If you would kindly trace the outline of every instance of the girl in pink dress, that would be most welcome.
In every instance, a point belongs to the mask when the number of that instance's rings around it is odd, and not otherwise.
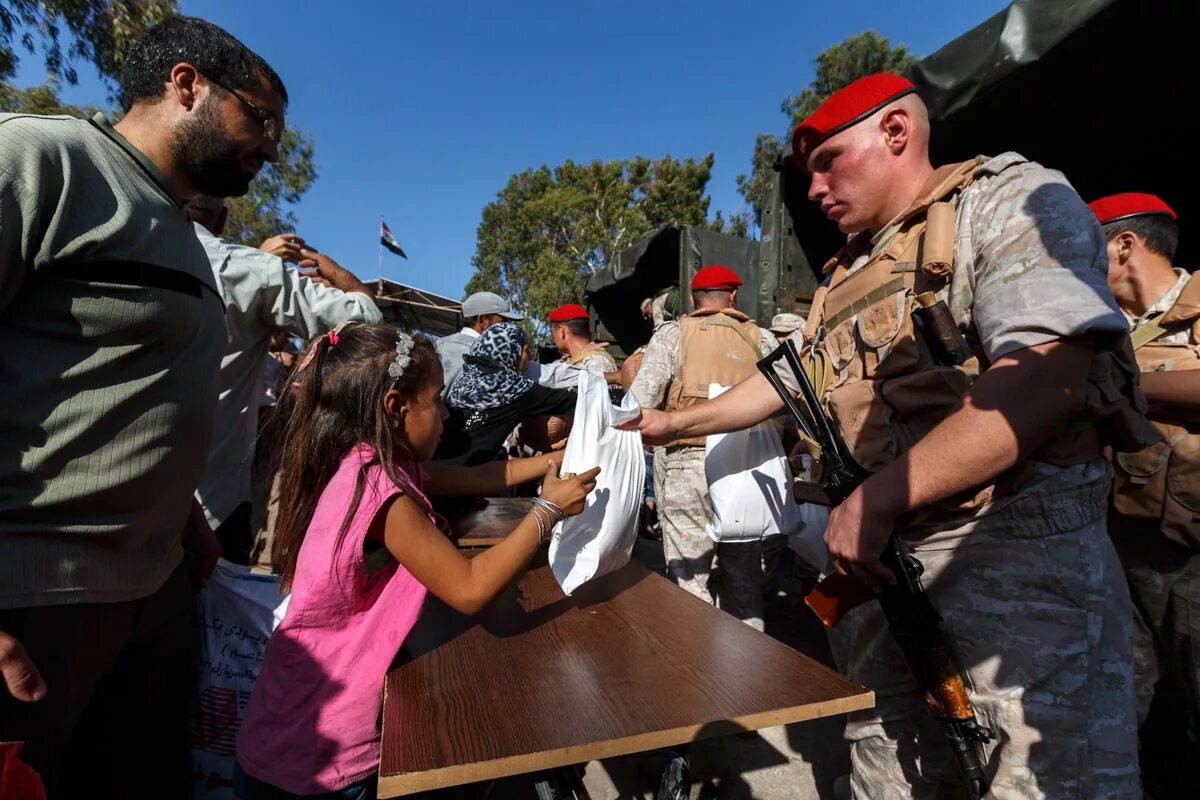
[[[292,594],[285,617],[267,644],[263,666],[248,704],[237,743],[236,796],[242,800],[302,797],[373,798],[379,761],[381,706],[385,674],[418,618],[427,591],[466,615],[479,612],[521,574],[557,519],[579,513],[599,469],[559,479],[560,455],[457,468],[428,462],[439,441],[446,410],[442,403],[442,368],[431,342],[385,325],[352,324],[338,329],[315,342],[301,370],[299,395],[287,426],[282,471],[283,501],[275,538],[276,564]],[[466,559],[437,527],[426,495],[488,495],[542,477],[542,496],[512,534],[476,558]]]

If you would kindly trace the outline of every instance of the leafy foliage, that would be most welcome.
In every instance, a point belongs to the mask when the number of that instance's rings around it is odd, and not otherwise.
[[[494,201],[485,206],[477,233],[477,249],[472,261],[476,271],[467,286],[467,291],[496,291],[536,319],[544,319],[550,310],[563,302],[579,302],[588,277],[609,265],[619,251],[665,224],[702,225],[721,232],[738,233],[739,220],[725,221],[720,214],[708,221],[709,198],[704,192],[711,175],[713,155],[697,161],[690,158],[680,161],[667,155],[655,161],[645,158],[581,164],[569,161],[552,169],[545,165],[512,176]]]
[[[861,77],[878,72],[903,72],[918,60],[902,43],[892,47],[890,40],[868,29],[828,48],[814,59],[816,73],[812,82],[795,95],[784,99],[780,109],[789,119],[788,131],[813,112],[829,96]],[[789,146],[788,135],[781,136],[771,133],[760,133],[756,139],[751,161],[751,173],[737,175],[738,190],[752,209],[754,224],[760,225],[765,186],[772,165]]]

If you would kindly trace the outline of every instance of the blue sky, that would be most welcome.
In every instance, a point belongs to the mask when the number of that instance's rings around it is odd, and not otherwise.
[[[812,59],[824,48],[868,27],[924,56],[1008,5],[1000,0],[925,0],[919,3],[849,0],[837,2],[599,2],[371,2],[303,3],[266,0],[181,0],[182,11],[218,22],[263,55],[285,79],[291,98],[288,122],[314,135],[319,178],[297,207],[300,234],[365,279],[377,274],[378,219],[382,214],[410,257],[408,262],[384,251],[383,276],[458,299],[469,276],[480,212],[513,173],[541,164],[648,156],[700,157],[714,152],[710,212],[742,209],[734,178],[747,168],[757,132],[783,132],[787,123],[778,105],[813,79]],[[81,84],[63,91],[69,102],[103,104],[104,92],[90,67],[80,64]],[[40,83],[43,69],[39,55],[23,56],[18,83]]]

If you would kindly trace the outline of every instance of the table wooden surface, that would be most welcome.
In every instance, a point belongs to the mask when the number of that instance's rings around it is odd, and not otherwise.
[[[403,661],[386,676],[379,797],[390,797],[671,746],[705,738],[806,720],[872,707],[872,693],[720,611],[636,563],[584,585],[570,598],[563,595],[542,555],[539,564],[477,618],[464,618],[432,598],[405,646]]]
[[[532,504],[530,498],[477,498],[463,499],[455,498],[437,506],[437,510],[444,516],[449,524],[453,539],[459,547],[486,547],[507,536],[530,511]]]

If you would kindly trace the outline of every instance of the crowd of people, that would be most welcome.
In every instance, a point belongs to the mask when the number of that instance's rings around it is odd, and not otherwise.
[[[812,178],[809,196],[848,238],[828,264],[808,317],[782,312],[765,328],[738,309],[739,273],[715,263],[696,270],[683,296],[669,287],[641,303],[653,336],[618,365],[582,305],[568,302],[546,315],[557,362],[533,360],[524,315],[494,292],[465,298],[461,332],[436,339],[385,324],[367,286],[293,232],[251,247],[224,240],[227,206],[278,153],[289,95],[273,68],[227,32],[199,18],[171,17],[131,45],[121,82],[127,109],[120,121],[0,114],[0,375],[0,742],[21,742],[20,761],[52,797],[188,798],[199,629],[195,596],[220,557],[237,564],[270,561],[291,597],[270,642],[238,736],[234,793],[243,800],[375,797],[384,677],[431,594],[465,615],[479,612],[520,575],[559,522],[581,511],[599,470],[559,475],[582,370],[637,398],[650,483],[667,577],[761,631],[767,570],[790,532],[782,527],[752,541],[714,541],[705,438],[780,418],[786,404],[756,365],[784,342],[794,345],[850,457],[871,476],[830,512],[824,539],[831,568],[876,590],[897,580],[880,556],[895,532],[923,567],[923,581],[964,670],[975,711],[996,736],[979,746],[991,798],[1176,797],[1198,785],[1200,664],[1200,284],[1172,263],[1179,236],[1175,211],[1153,194],[1118,194],[1085,204],[1063,175],[1012,152],[934,168],[929,159],[929,116],[912,83],[894,74],[869,75],[834,94],[793,131],[792,158]],[[849,715],[854,798],[959,797],[965,785],[875,602],[862,604],[828,631],[838,670],[875,693],[875,709]],[[509,536],[475,558],[464,557],[440,528],[435,499],[532,493],[531,510]],[[968,357],[946,362],[913,323],[915,308],[943,303]],[[796,425],[777,425],[784,447],[821,458]],[[795,395],[798,377],[778,361],[778,379]]]

